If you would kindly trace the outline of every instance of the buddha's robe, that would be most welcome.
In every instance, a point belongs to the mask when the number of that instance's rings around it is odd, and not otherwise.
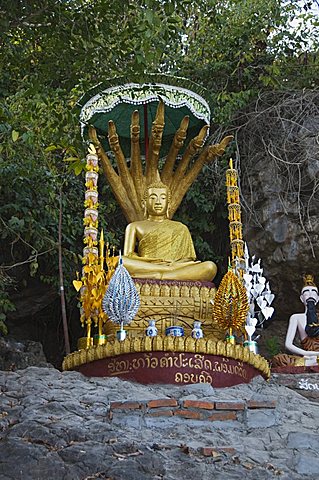
[[[148,262],[169,264],[177,262],[187,262],[196,260],[196,255],[192,239],[188,228],[184,225],[182,223],[170,220],[164,220],[154,229],[143,236],[138,245],[138,256],[134,253],[130,254],[129,257],[134,258],[139,258]]]

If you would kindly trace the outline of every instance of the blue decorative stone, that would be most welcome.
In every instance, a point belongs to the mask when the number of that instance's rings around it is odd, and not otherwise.
[[[169,336],[180,337],[184,336],[184,331],[183,327],[179,326],[169,326],[171,327],[167,327],[165,331],[166,336]]]

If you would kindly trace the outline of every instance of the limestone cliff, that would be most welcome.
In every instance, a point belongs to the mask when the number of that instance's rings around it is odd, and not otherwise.
[[[287,319],[291,313],[303,310],[299,297],[302,281],[302,274],[306,272],[313,273],[319,283],[319,109],[319,93],[314,91],[265,94],[253,105],[237,118],[235,131],[239,154],[237,162],[241,177],[241,188],[244,211],[245,235],[251,252],[262,258],[266,273],[276,297],[277,318]]]

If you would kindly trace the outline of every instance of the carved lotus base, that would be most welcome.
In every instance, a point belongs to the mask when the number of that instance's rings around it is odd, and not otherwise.
[[[97,376],[108,377],[115,376],[145,384],[151,383],[156,384],[162,383],[175,384],[208,383],[215,387],[224,387],[248,382],[257,375],[261,375],[267,380],[271,374],[267,361],[262,357],[251,352],[246,348],[240,345],[234,345],[221,341],[216,342],[211,339],[200,339],[196,340],[191,337],[162,337],[158,336],[153,338],[148,337],[138,338],[127,338],[121,342],[114,340],[104,345],[92,346],[66,356],[63,363],[63,370],[77,370],[87,376]]]
[[[202,282],[163,280],[141,279],[134,279],[134,282],[140,296],[140,308],[134,320],[125,328],[129,331],[131,336],[141,336],[145,331],[148,325],[149,320],[155,320],[159,334],[165,334],[166,328],[174,324],[179,325],[183,327],[186,335],[190,335],[193,328],[194,321],[200,321],[206,336],[214,336],[216,341],[224,338],[224,332],[220,330],[219,326],[213,322],[212,317],[213,301],[216,291],[214,284],[210,282]],[[110,330],[105,332],[110,334],[112,329],[111,325],[105,327]]]

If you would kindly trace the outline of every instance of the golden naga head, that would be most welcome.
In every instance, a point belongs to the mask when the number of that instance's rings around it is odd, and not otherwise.
[[[109,126],[108,133],[108,137],[111,148],[115,154],[116,153],[119,152],[120,148],[119,139],[114,122],[111,119],[108,124]]]
[[[175,148],[180,149],[183,147],[187,134],[187,130],[189,123],[189,116],[185,116],[181,122],[180,126],[176,132],[174,139],[174,144]]]
[[[160,155],[159,154],[162,142],[162,138],[165,124],[164,117],[164,105],[163,101],[160,100],[157,110],[155,119],[152,125],[151,138],[151,149],[156,156]]]
[[[160,158],[160,152],[165,123],[164,102],[160,100],[152,127],[147,151],[143,160],[141,153],[141,127],[139,121],[139,113],[136,109],[132,115],[130,128],[131,144],[131,156],[130,165],[126,164],[114,121],[109,120],[108,127],[108,139],[110,148],[114,154],[117,165],[115,169],[102,144],[94,127],[89,127],[89,136],[95,148],[106,176],[111,186],[116,198],[124,212],[126,217],[129,222],[141,220],[144,212],[144,216],[147,214],[145,200],[148,196],[148,191],[151,187],[150,183],[159,178]],[[187,191],[196,179],[204,164],[223,154],[228,144],[233,137],[228,135],[218,145],[210,145],[200,153],[207,135],[209,126],[205,125],[195,137],[190,140],[180,158],[177,154],[183,146],[186,139],[190,118],[186,115],[181,121],[167,155],[161,166],[161,179],[168,185],[164,185],[170,206],[168,218],[172,218]],[[144,202],[141,210],[140,198]],[[144,191],[145,185],[148,185],[145,195]],[[192,158],[199,153],[198,158]],[[170,187],[171,191],[166,187]]]
[[[142,205],[144,213],[144,218],[149,218],[150,215],[155,216],[162,216],[169,217],[168,213],[171,199],[171,192],[168,186],[159,180],[148,185],[145,190],[143,196]]]
[[[139,114],[138,110],[137,110],[133,112],[132,117],[130,130],[131,134],[131,139],[132,143],[137,144],[139,141],[140,133]]]

